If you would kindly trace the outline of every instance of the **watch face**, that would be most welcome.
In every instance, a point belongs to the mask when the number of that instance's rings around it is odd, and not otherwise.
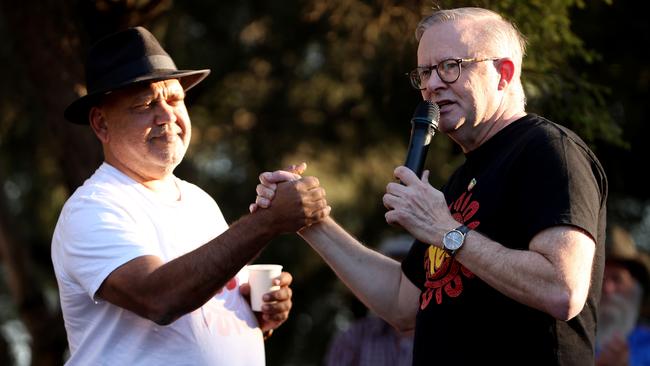
[[[464,238],[464,235],[460,232],[456,230],[452,230],[445,235],[444,240],[444,245],[446,249],[451,250],[453,251],[458,249],[462,246]]]

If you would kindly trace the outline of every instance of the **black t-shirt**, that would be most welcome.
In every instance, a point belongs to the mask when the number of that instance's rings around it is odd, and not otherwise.
[[[531,239],[542,230],[557,225],[573,225],[589,233],[597,244],[588,299],[581,313],[569,321],[559,321],[547,314],[512,300],[491,287],[439,248],[415,242],[402,265],[403,272],[421,290],[420,307],[417,315],[414,345],[414,365],[593,365],[597,305],[599,300],[603,269],[607,186],[605,174],[599,162],[583,141],[568,129],[535,115],[527,115],[506,127],[477,149],[467,154],[465,163],[453,174],[442,190],[454,218],[491,239],[509,248],[527,250]]]

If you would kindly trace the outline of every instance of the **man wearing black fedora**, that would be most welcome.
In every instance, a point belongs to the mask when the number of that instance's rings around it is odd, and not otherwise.
[[[273,207],[245,216],[229,227],[215,201],[200,188],[174,176],[173,171],[183,158],[191,138],[191,123],[184,102],[185,92],[205,78],[210,70],[179,70],[152,34],[141,26],[107,36],[92,47],[86,65],[87,94],[70,104],[63,114],[70,122],[90,125],[103,147],[105,161],[89,179],[71,196],[62,209],[52,240],[52,259],[57,279],[70,350],[69,365],[149,365],[172,364],[203,365],[264,365],[263,332],[271,331],[285,321],[291,307],[291,276],[285,272],[275,281],[281,289],[267,294],[262,312],[254,315],[244,296],[248,294],[246,264],[254,258],[270,239],[282,233],[294,232],[327,216],[330,210],[317,180],[309,177],[278,185]]]

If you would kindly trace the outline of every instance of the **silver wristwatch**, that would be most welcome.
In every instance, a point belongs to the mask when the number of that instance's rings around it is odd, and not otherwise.
[[[443,248],[452,258],[456,253],[461,248],[464,243],[465,237],[470,230],[466,225],[461,225],[455,229],[448,231],[443,237]]]

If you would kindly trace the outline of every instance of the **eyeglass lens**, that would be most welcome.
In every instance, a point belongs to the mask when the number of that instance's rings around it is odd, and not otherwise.
[[[418,89],[423,89],[430,77],[433,69],[435,69],[441,80],[446,83],[453,83],[460,77],[460,62],[457,60],[444,60],[435,66],[419,67],[411,72],[411,81],[414,87]]]

